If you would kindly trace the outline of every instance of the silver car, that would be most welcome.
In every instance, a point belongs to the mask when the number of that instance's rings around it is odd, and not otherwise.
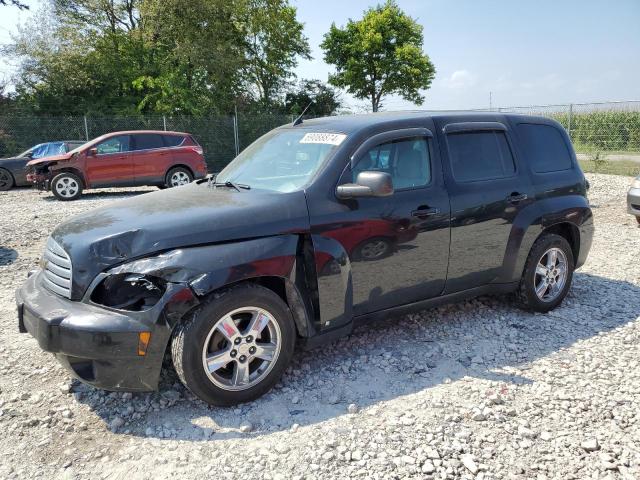
[[[627,198],[628,212],[636,217],[639,224],[640,222],[640,174],[634,181],[631,186],[627,194]]]

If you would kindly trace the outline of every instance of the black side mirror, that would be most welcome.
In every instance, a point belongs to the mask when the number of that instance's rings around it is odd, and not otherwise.
[[[93,157],[97,156],[98,155],[98,151],[97,148],[92,148],[88,150],[88,156]]]
[[[30,152],[25,153],[24,157],[32,159],[33,157],[33,152],[30,151]]]
[[[378,171],[363,171],[357,175],[356,183],[339,185],[336,190],[336,194],[338,198],[343,199],[358,197],[383,197],[392,195],[394,190],[391,176],[387,173]]]

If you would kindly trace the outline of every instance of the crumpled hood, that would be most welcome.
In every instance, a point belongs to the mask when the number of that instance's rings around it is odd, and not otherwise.
[[[29,161],[27,164],[28,167],[33,166],[40,164],[47,163],[55,161],[62,161],[69,160],[73,154],[70,153],[61,154],[45,157]]]
[[[305,192],[278,193],[261,190],[243,190],[239,192],[226,187],[211,188],[205,183],[195,184],[141,195],[114,203],[77,216],[59,225],[51,235],[65,250],[71,258],[73,269],[72,299],[80,299],[97,274],[112,266],[156,253],[176,248],[224,242],[296,232],[306,232],[310,229]]]

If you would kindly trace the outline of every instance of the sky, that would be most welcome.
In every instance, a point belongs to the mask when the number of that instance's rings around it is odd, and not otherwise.
[[[414,108],[441,109],[489,108],[490,91],[493,107],[502,107],[625,100],[640,100],[640,0],[397,0],[398,5],[424,27],[424,50],[436,67],[436,76],[430,89],[425,92],[426,102],[419,107],[396,96],[386,98],[383,102],[384,110],[398,110]],[[332,23],[342,27],[350,19],[359,19],[365,9],[379,2],[373,0],[289,0],[298,8],[298,19],[305,24],[305,32],[311,46],[313,59],[301,61],[296,70],[297,78],[314,78],[326,81],[333,68],[323,61],[323,55],[319,45]],[[0,44],[8,41],[17,24],[26,20],[31,13],[21,12],[13,7],[0,7]],[[369,104],[344,94],[343,99],[353,110],[365,109]],[[14,68],[6,59],[0,59],[0,76],[9,77]],[[23,0],[35,9],[41,0]]]

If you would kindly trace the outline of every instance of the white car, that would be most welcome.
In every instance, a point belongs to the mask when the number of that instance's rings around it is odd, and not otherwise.
[[[636,217],[636,219],[640,225],[640,174],[634,181],[631,186],[627,194],[628,212]]]

